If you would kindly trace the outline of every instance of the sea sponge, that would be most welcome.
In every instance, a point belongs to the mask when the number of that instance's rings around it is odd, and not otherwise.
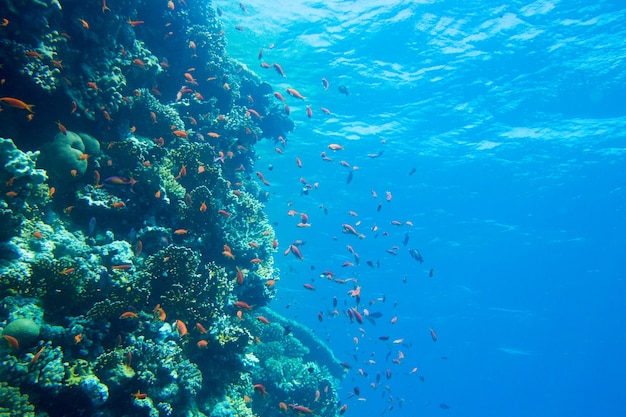
[[[32,320],[24,318],[20,318],[11,322],[4,328],[3,335],[12,336],[18,340],[20,347],[31,346],[35,341],[38,338],[40,329],[38,324]]]
[[[100,146],[98,141],[91,136],[84,133],[76,133],[68,130],[66,134],[58,133],[51,143],[46,144],[41,147],[41,153],[38,163],[45,168],[52,179],[57,180],[65,180],[84,175],[88,165],[88,160],[84,158],[82,160],[80,155],[87,154],[93,157],[100,154]]]

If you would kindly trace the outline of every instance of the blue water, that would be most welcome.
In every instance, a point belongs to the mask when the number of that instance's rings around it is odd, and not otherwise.
[[[259,142],[257,168],[271,184],[266,210],[275,225],[280,245],[276,260],[282,274],[273,308],[310,326],[335,352],[338,358],[353,365],[342,385],[341,398],[349,405],[349,415],[550,416],[626,416],[625,352],[626,242],[626,69],[626,8],[613,2],[436,2],[392,1],[272,2],[246,1],[246,14],[233,2],[214,2],[223,10],[229,53],[286,96],[296,128],[288,137],[284,156],[274,152],[275,144],[267,140]],[[319,276],[326,269],[343,279],[354,278],[361,287],[362,307],[384,314],[376,323],[353,324],[342,314],[332,318],[332,297],[338,296],[340,313],[355,302],[347,293],[355,284],[337,284]],[[303,262],[281,253],[294,239],[304,239]],[[281,64],[287,77],[259,67],[258,50],[263,47],[263,61]],[[343,234],[341,224],[358,222],[365,239]],[[299,218],[286,215],[290,209],[309,214],[310,228],[297,228]],[[342,263],[355,260],[345,247],[350,244],[361,257],[359,266],[341,268]],[[287,87],[295,88],[307,98],[303,103],[284,94]],[[300,176],[320,187],[302,195]],[[408,248],[418,248],[425,260],[421,265],[409,256]],[[342,160],[359,167],[347,185],[348,169],[338,163]],[[343,151],[329,151],[330,142],[345,146]],[[390,362],[401,350],[405,356],[398,365]],[[371,389],[377,371],[382,373],[381,384]],[[412,222],[414,226],[392,226],[390,221]],[[375,270],[364,263],[367,259],[381,262]],[[440,337],[433,343],[428,329],[434,328]],[[319,155],[325,151],[334,161],[325,163]],[[306,117],[305,103],[311,104],[313,118]],[[350,95],[339,94],[338,85],[347,86]],[[327,92],[322,88],[322,77],[331,83]],[[304,290],[303,283],[314,284],[316,291]],[[333,114],[324,116],[319,107],[329,108]],[[410,239],[406,248],[401,242],[408,231]],[[393,200],[385,202],[385,192],[392,192]],[[295,157],[302,159],[303,168],[296,167]],[[388,342],[377,340],[380,335],[391,336]],[[386,250],[398,245],[395,257]],[[385,150],[379,158],[367,156]],[[350,395],[357,386],[361,395]],[[404,344],[390,343],[404,337]]]

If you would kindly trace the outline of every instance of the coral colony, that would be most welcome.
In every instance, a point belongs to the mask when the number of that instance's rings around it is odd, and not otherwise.
[[[263,138],[278,140],[294,127],[282,104],[273,99],[271,87],[225,54],[225,34],[214,7],[204,1],[104,1],[13,1],[0,3],[1,123],[5,138],[0,139],[0,300],[0,414],[12,416],[278,416],[286,413],[334,416],[341,412],[336,388],[344,370],[329,350],[307,330],[264,307],[273,297],[279,272],[272,264],[277,241],[263,209],[265,187],[254,174],[254,143]]]

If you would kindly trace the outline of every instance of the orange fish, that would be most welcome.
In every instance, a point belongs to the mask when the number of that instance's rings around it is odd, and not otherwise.
[[[145,393],[141,393],[139,389],[137,392],[137,393],[130,394],[138,400],[143,400],[147,398],[147,394]]]
[[[2,337],[6,340],[11,349],[15,350],[19,350],[19,344],[18,340],[14,337],[9,335],[3,335]]]
[[[219,212],[218,213],[224,217],[229,218],[232,216],[230,213],[225,210],[221,209],[217,211]]]
[[[135,27],[141,25],[145,22],[143,21],[131,21],[129,18],[127,22],[130,26]]]
[[[267,395],[267,392],[265,388],[262,384],[254,384],[253,387],[254,391],[257,392],[261,393],[263,395]]]
[[[36,51],[26,51],[25,54],[26,55],[30,57],[39,58],[43,58],[43,55],[40,53]]]
[[[131,319],[139,318],[139,315],[136,313],[129,311],[122,313],[119,318],[122,319]]]
[[[173,232],[176,235],[183,235],[188,233],[188,230],[184,229],[178,229]]]
[[[166,314],[164,310],[160,305],[161,304],[157,304],[153,311],[153,316],[156,320],[157,318],[161,321],[165,321],[166,317]]]
[[[260,322],[264,324],[269,325],[270,323],[268,319],[262,316],[257,316],[256,319]]]
[[[32,365],[36,363],[44,350],[45,350],[46,346],[42,346],[39,350],[33,357],[30,362],[30,365]]]
[[[282,68],[279,64],[276,63],[272,64],[272,65],[277,72],[282,76],[280,77],[286,77],[286,76]]]
[[[2,97],[1,99],[0,97],[0,102],[1,102],[11,107],[27,110],[28,112],[33,113],[32,107],[34,107],[34,104],[27,104],[21,100],[15,98],[9,97]]]
[[[83,19],[79,19],[81,18],[77,19],[85,29],[89,29],[89,25],[87,21]]]
[[[248,115],[253,115],[258,118],[261,119],[263,118],[256,110],[252,109],[248,109],[247,112]]]
[[[180,320],[177,319],[175,322],[175,326],[180,336],[181,337],[185,336],[188,332],[187,333],[187,328],[185,324]]]
[[[332,143],[328,145],[328,148],[334,151],[341,150],[345,149],[344,148],[344,147],[338,144],[337,144]]]
[[[248,305],[246,302],[242,301],[238,301],[234,303],[232,305],[241,310],[252,310],[252,306]]]
[[[201,323],[197,322],[196,325],[196,329],[202,334],[208,334],[208,332],[204,326]]]
[[[208,341],[204,340],[201,340],[197,342],[197,344],[198,348],[203,349],[207,349],[208,347]]]
[[[205,202],[202,202],[199,210],[202,212],[206,212],[207,208],[207,206]]]
[[[288,88],[285,90],[289,93],[288,94],[295,98],[297,98],[304,101],[305,97],[301,95],[298,91],[292,88]]]

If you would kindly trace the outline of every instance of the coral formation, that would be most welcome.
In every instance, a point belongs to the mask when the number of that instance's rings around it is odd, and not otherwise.
[[[0,363],[0,415],[65,415],[231,416],[276,415],[281,411],[261,401],[246,402],[244,396],[255,397],[253,383],[264,383],[272,399],[307,404],[318,390],[325,392],[316,405],[316,416],[334,416],[337,396],[334,379],[342,377],[335,359],[310,333],[264,308],[275,295],[269,282],[278,280],[279,272],[274,266],[275,233],[263,209],[264,192],[254,179],[255,143],[262,138],[277,139],[293,129],[293,123],[271,98],[272,88],[245,66],[228,57],[222,25],[210,2],[178,2],[162,9],[150,1],[121,0],[112,6],[82,2],[59,3],[55,0],[13,1],[0,3],[0,16],[7,16],[0,52],[6,84],[0,115],[0,135],[12,139],[0,139],[0,184],[4,184],[0,205],[0,328],[20,343],[17,350],[4,343]],[[255,312],[237,317],[236,301],[244,301],[254,306]],[[272,324],[266,327],[249,316],[256,313],[271,317]],[[292,326],[293,332],[285,335],[282,326]]]
[[[2,334],[4,335],[13,337],[18,341],[21,348],[27,347],[32,345],[38,337],[40,330],[38,325],[33,320],[25,318],[21,318],[9,322],[5,327]]]

